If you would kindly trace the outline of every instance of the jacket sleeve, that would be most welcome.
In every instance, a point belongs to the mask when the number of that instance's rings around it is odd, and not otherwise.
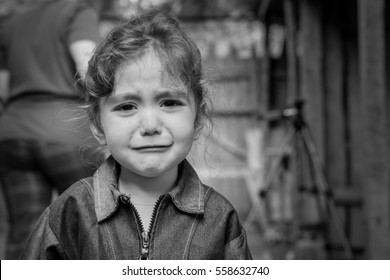
[[[50,208],[47,208],[42,214],[36,224],[27,241],[20,257],[20,259],[31,260],[46,260],[63,259],[67,259],[60,245],[49,224]]]
[[[241,233],[235,238],[231,240],[227,243],[225,245],[225,260],[252,260],[252,256],[248,247],[246,234],[244,228],[240,225],[239,225],[241,229]]]

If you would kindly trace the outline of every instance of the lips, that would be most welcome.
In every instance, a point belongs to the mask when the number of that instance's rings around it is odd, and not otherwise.
[[[150,150],[152,151],[157,150],[164,150],[169,148],[173,145],[171,144],[144,144],[142,145],[135,145],[131,148],[134,150],[141,151],[146,151]]]

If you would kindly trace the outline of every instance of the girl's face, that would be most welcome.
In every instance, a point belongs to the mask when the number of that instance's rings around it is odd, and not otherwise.
[[[102,99],[99,104],[100,116],[102,131],[92,126],[93,133],[100,143],[107,146],[112,155],[123,167],[121,172],[127,172],[131,175],[140,176],[144,178],[156,178],[169,172],[177,172],[177,165],[189,154],[195,135],[195,123],[196,113],[195,102],[191,93],[187,92],[186,88],[180,80],[172,81],[164,70],[159,59],[153,52],[149,51],[145,56],[135,63],[124,64],[117,72],[115,78],[115,86],[112,94]]]

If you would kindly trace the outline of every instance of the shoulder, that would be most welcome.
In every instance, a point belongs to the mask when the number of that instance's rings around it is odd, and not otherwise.
[[[203,184],[202,183],[204,190],[205,198],[205,202],[206,208],[213,208],[217,209],[222,212],[230,212],[235,211],[235,209],[229,200],[222,195],[213,188],[207,185]]]
[[[50,207],[50,215],[49,219],[55,218],[53,216],[60,216],[66,213],[74,213],[89,211],[90,209],[94,210],[94,200],[92,182],[92,176],[87,178],[83,179],[76,182],[72,185],[63,193],[56,199]]]
[[[209,186],[204,185],[205,190],[205,211],[204,218],[210,221],[211,220],[213,224],[223,224],[225,228],[226,236],[226,241],[228,242],[236,238],[242,234],[243,229],[241,224],[239,218],[238,214],[236,210],[229,200]]]
[[[45,236],[36,238],[47,242],[44,240],[53,241],[57,249],[62,251],[64,256],[66,255],[69,258],[74,259],[78,259],[78,249],[81,248],[85,239],[81,238],[87,234],[89,234],[97,222],[92,189],[92,178],[87,178],[76,182],[71,186],[53,202],[45,212],[40,224],[39,227],[45,229]]]
[[[77,197],[86,195],[90,194],[91,196],[93,192],[92,181],[92,177],[87,177],[76,182],[69,187],[65,192],[60,195],[56,201],[58,201],[59,202],[71,197]]]

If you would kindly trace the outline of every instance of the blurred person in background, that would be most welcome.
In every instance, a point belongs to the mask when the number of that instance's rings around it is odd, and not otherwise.
[[[89,138],[89,127],[85,128],[65,121],[74,118],[69,108],[76,107],[80,98],[75,86],[76,79],[84,76],[89,59],[99,39],[98,18],[97,11],[82,1],[54,0],[52,1],[42,1],[10,17],[0,27],[0,180],[1,210],[5,210],[7,214],[0,215],[2,227],[0,240],[6,247],[1,258],[17,260],[24,242],[41,213],[50,204],[54,190],[60,194],[70,185],[79,179],[90,176],[95,170],[83,161],[80,148],[84,141]]]

